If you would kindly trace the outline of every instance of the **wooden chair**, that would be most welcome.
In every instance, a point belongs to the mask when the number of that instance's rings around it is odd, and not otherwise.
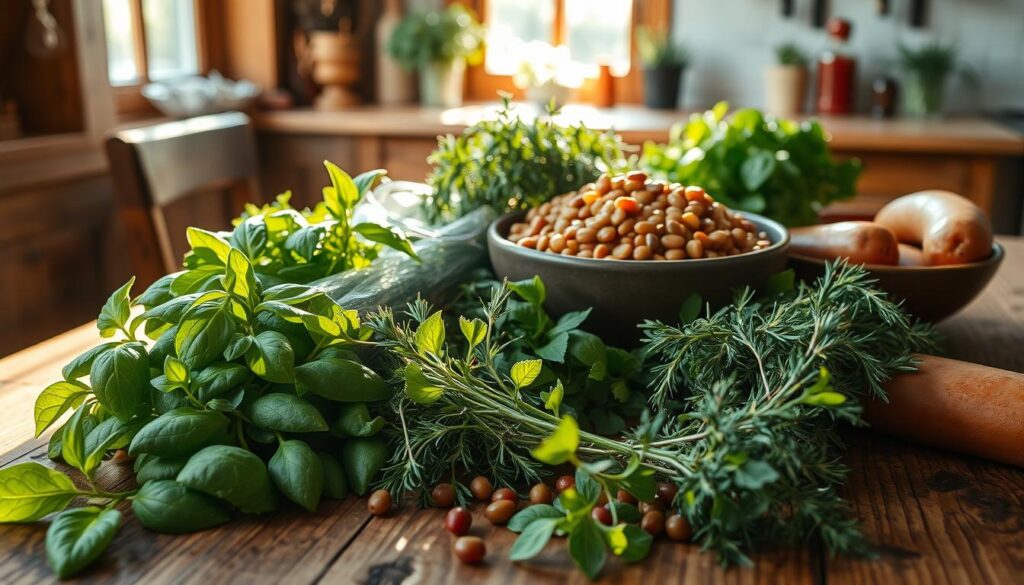
[[[106,150],[113,179],[119,215],[128,239],[128,251],[139,290],[163,275],[180,269],[180,258],[174,256],[165,212],[168,206],[190,195],[215,191],[228,192],[231,215],[238,215],[246,201],[258,201],[258,166],[253,132],[248,116],[238,112],[228,112],[115,132],[106,140]]]

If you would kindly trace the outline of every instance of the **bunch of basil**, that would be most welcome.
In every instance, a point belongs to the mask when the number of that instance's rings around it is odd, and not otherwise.
[[[76,486],[69,476],[34,462],[0,470],[0,522],[28,522],[58,511],[47,533],[47,557],[54,570],[62,578],[81,570],[103,553],[120,524],[119,502],[130,500],[135,517],[148,529],[175,534],[200,530],[226,522],[232,512],[261,513],[276,509],[282,496],[312,512],[322,497],[343,498],[351,491],[363,495],[386,459],[385,443],[378,435],[385,421],[372,413],[391,393],[378,374],[361,364],[354,350],[371,336],[355,311],[345,310],[316,288],[282,281],[366,265],[377,249],[355,234],[413,254],[407,239],[385,227],[369,224],[352,225],[352,209],[381,173],[352,178],[328,162],[332,182],[318,211],[301,214],[287,207],[248,214],[230,236],[189,228],[186,270],[160,279],[134,302],[145,309],[133,315],[131,297],[133,279],[112,294],[96,321],[102,337],[111,339],[77,357],[63,369],[63,379],[45,388],[34,405],[37,437],[69,410],[74,413],[50,438],[49,455],[82,472],[87,489]],[[139,489],[111,492],[95,485],[96,471],[110,451],[125,448],[134,458]],[[91,505],[64,510],[74,499],[84,496]]]

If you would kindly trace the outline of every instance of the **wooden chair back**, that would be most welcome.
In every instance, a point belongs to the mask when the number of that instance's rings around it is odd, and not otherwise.
[[[258,201],[258,164],[252,127],[248,116],[239,112],[228,112],[114,132],[105,142],[120,219],[128,239],[128,250],[138,286],[146,286],[161,276],[180,269],[181,261],[174,254],[166,213],[168,206],[190,195],[215,191],[229,193],[230,216],[237,215],[247,201]]]

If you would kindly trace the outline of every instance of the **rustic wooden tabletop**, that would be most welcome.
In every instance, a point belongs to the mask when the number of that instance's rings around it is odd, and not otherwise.
[[[853,470],[845,493],[879,555],[875,560],[829,558],[818,544],[756,554],[754,567],[724,570],[697,547],[660,540],[648,560],[635,566],[608,565],[601,583],[987,583],[1020,583],[1024,572],[1024,470],[917,446],[864,432],[850,433],[847,461]],[[513,564],[506,557],[515,535],[503,529],[493,529],[476,509],[473,532],[485,538],[490,550],[485,564],[477,568],[457,563],[450,552],[450,536],[442,529],[442,511],[406,509],[387,518],[371,518],[362,499],[323,502],[315,515],[292,509],[183,537],[150,533],[129,518],[104,556],[78,581],[112,583],[359,583],[387,585],[402,583],[585,583],[557,541],[529,564]],[[950,356],[1024,373],[1024,238],[1002,238],[1008,251],[1003,266],[985,292],[961,313],[941,325]],[[95,327],[90,323],[0,361],[0,454],[0,468],[29,459],[52,466],[46,456],[45,439],[33,439],[32,404],[41,388],[59,377],[61,365],[96,343]],[[34,584],[53,580],[44,553],[45,523],[0,526],[0,584]],[[132,481],[129,467],[106,463],[99,472],[99,483],[112,488]]]

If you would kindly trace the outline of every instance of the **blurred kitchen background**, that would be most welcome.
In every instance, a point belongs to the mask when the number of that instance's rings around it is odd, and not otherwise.
[[[242,129],[222,149],[255,154],[231,179],[248,184],[265,201],[290,188],[296,205],[316,201],[325,178],[321,161],[328,158],[353,173],[385,167],[393,178],[424,181],[437,138],[497,112],[500,91],[511,95],[521,115],[541,115],[552,101],[561,107],[561,120],[616,130],[632,145],[669,140],[672,125],[725,99],[733,107],[754,107],[791,118],[820,117],[838,158],[858,157],[864,164],[856,198],[822,212],[824,219],[867,217],[892,197],[927,188],[949,189],[969,197],[989,212],[999,233],[1021,233],[1024,156],[1024,0],[259,0],[4,0],[0,5],[0,329],[0,357],[91,319],[110,290],[138,271],[139,230],[157,230],[153,270],[161,270],[160,258],[181,258],[185,225],[219,228],[240,211],[235,183],[206,187],[166,207],[155,229],[147,176],[164,172],[165,181],[182,184],[199,162],[188,149],[163,154],[161,169],[147,168],[129,154],[104,145],[110,136],[204,135],[228,127]],[[195,117],[230,110],[244,111],[248,117]]]

